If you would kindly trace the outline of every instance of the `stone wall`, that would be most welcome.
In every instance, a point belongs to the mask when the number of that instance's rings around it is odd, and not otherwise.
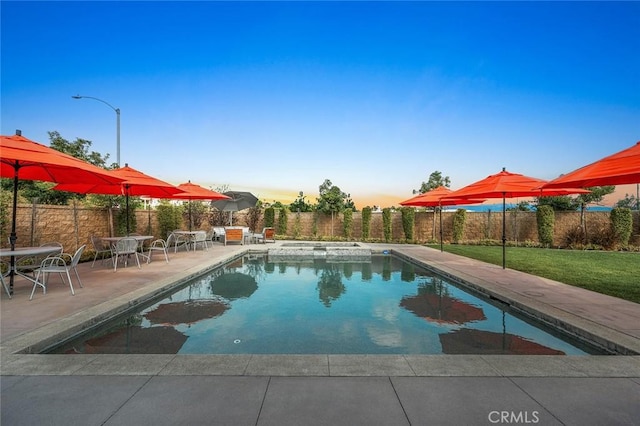
[[[90,235],[106,236],[113,235],[113,217],[108,209],[89,208],[78,205],[63,206],[19,204],[17,208],[17,226],[18,246],[36,246],[46,242],[57,241],[63,244],[66,251],[72,251],[84,243],[91,249]],[[343,236],[342,214],[334,215],[333,222],[330,215],[318,214],[317,236],[313,236],[314,213],[290,213],[288,215],[288,225],[287,238],[293,238],[298,227],[300,239],[322,239],[339,238]],[[468,212],[463,236],[463,240],[501,240],[502,230],[502,211]],[[534,212],[506,212],[506,240],[517,242],[538,242],[536,216]],[[415,212],[414,240],[420,243],[439,240],[440,218],[432,212]],[[568,231],[580,225],[580,212],[556,212],[554,245],[561,246]],[[159,236],[156,212],[152,210],[137,210],[136,215],[137,233]],[[609,226],[609,212],[585,212],[588,233]],[[372,213],[370,241],[384,241],[382,213]],[[404,242],[401,213],[395,211],[392,215],[392,242]],[[445,242],[451,241],[454,212],[443,212],[442,217],[443,238]],[[352,239],[359,240],[362,235],[361,213],[356,211],[353,215]],[[640,229],[638,212],[633,211],[634,220],[632,244],[640,246]],[[1,247],[7,247],[10,223],[2,232]],[[245,225],[244,216],[241,212],[234,215],[234,224]],[[257,231],[261,230],[264,224],[260,222]],[[210,228],[207,223],[202,229]]]

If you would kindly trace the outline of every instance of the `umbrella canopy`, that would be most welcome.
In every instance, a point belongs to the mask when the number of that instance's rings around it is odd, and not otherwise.
[[[400,202],[401,205],[405,206],[428,207],[437,207],[466,204],[477,204],[485,201],[485,199],[477,199],[455,198],[445,199],[444,197],[450,195],[453,191],[445,186],[440,186],[434,189],[418,195],[407,200]],[[440,224],[440,239],[441,251],[443,251],[443,237],[442,214],[442,208],[439,212]]]
[[[550,348],[519,336],[508,333],[500,333],[474,329],[464,328],[447,333],[439,334],[439,338],[442,346],[443,353],[448,354],[489,354],[493,355],[498,354],[521,355],[566,355],[562,351]]]
[[[417,316],[433,322],[447,324],[461,324],[474,321],[486,320],[483,309],[447,295],[438,294],[426,292],[422,292],[414,296],[406,296],[401,299],[400,306],[411,312]]]
[[[213,200],[230,199],[230,197],[226,195],[217,192],[192,183],[189,181],[186,183],[182,183],[177,186],[182,192],[174,194],[170,197],[173,199],[189,200],[189,229],[190,231],[192,226],[191,213],[191,200]]]
[[[228,196],[192,183],[189,180],[187,183],[183,183],[176,186],[183,192],[180,192],[172,195],[170,198],[176,199],[193,200],[215,200],[230,199],[230,197]]]
[[[596,186],[617,185],[640,183],[640,140],[635,145],[580,168],[551,181],[542,186],[544,189],[570,186],[583,188]]]
[[[256,280],[249,275],[237,272],[231,272],[222,274],[212,279],[210,283],[210,286],[212,293],[229,300],[233,300],[241,298],[248,298],[257,290],[258,286]]]
[[[170,198],[174,195],[183,191],[171,184],[151,176],[145,174],[125,164],[125,166],[120,168],[108,171],[114,176],[121,179],[121,183],[115,184],[94,184],[82,182],[68,183],[56,185],[54,189],[62,191],[66,191],[87,194],[91,193],[96,194],[139,196],[147,196],[155,198]]]
[[[52,188],[56,190],[89,194],[125,195],[126,202],[127,228],[127,235],[129,235],[129,196],[148,196],[156,198],[171,198],[174,194],[182,192],[179,188],[161,180],[145,174],[125,164],[124,167],[108,171],[114,176],[123,180],[121,183],[113,184],[94,184],[82,182],[59,184]]]
[[[502,198],[503,202],[503,215],[502,238],[503,255],[502,264],[503,269],[505,268],[506,258],[505,250],[506,244],[506,198],[523,197],[530,197],[553,196],[581,193],[587,193],[591,191],[578,188],[541,188],[547,182],[543,180],[514,173],[508,172],[504,167],[501,172],[487,177],[483,179],[453,192],[442,199],[461,199],[468,198],[472,199],[483,198]]]
[[[52,182],[76,182],[80,181],[97,184],[118,184],[124,179],[112,175],[106,170],[23,137],[19,133],[12,136],[0,136],[0,176],[14,179],[13,195],[12,225],[9,239],[12,251],[14,249],[17,239],[16,230],[17,198],[18,180],[36,180]],[[13,288],[15,259],[12,255],[10,271],[10,292]]]
[[[406,206],[427,207],[434,207],[455,205],[480,203],[486,201],[483,199],[474,200],[463,198],[457,198],[445,199],[444,197],[449,196],[453,191],[450,189],[443,186],[440,186],[434,189],[418,195],[404,201],[400,202],[400,205]]]
[[[145,328],[138,326],[126,326],[107,334],[90,339],[85,342],[84,353],[117,354],[176,354],[186,341],[188,337],[186,335],[172,327],[164,326]]]
[[[253,207],[257,204],[258,198],[249,192],[235,191],[228,191],[223,194],[229,197],[228,199],[217,200],[212,202],[212,206],[221,211],[227,211],[231,212],[238,211]],[[232,223],[232,212],[230,215],[230,226]]]
[[[223,314],[229,307],[228,303],[222,300],[214,299],[197,299],[192,300],[162,304],[144,315],[151,323],[156,324],[172,325],[183,324],[192,324],[202,320],[217,317]]]

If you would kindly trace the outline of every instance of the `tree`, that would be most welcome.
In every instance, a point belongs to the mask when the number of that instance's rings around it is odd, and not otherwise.
[[[627,208],[631,209],[640,210],[640,203],[639,205],[640,200],[635,197],[637,196],[626,194],[625,193],[625,198],[617,201],[615,205],[615,207],[622,208]]]
[[[51,148],[88,162],[96,166],[104,168],[116,168],[118,164],[114,163],[109,167],[107,167],[107,161],[109,157],[109,154],[103,155],[95,151],[88,151],[93,143],[89,140],[78,138],[73,142],[68,141],[61,136],[59,132],[55,131],[48,132]]]
[[[309,212],[313,211],[313,205],[306,202],[304,194],[300,191],[296,200],[289,205],[289,210],[292,212]]]
[[[422,194],[427,192],[440,186],[450,187],[450,178],[447,176],[442,178],[442,173],[439,171],[435,171],[430,174],[428,182],[422,182],[421,186],[419,190],[413,190],[414,194],[418,193]]]
[[[333,238],[333,220],[335,214],[341,212],[346,208],[352,208],[353,203],[350,199],[350,195],[342,192],[340,188],[332,184],[332,182],[326,178],[322,185],[319,186],[319,194],[320,196],[317,200],[317,210],[326,214],[331,214],[331,221],[332,225],[331,234]]]

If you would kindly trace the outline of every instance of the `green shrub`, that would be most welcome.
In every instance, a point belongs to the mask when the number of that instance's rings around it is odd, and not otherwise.
[[[287,235],[288,227],[288,208],[284,207],[280,209],[279,210],[277,229],[276,233],[280,235]]]
[[[347,240],[351,240],[353,228],[353,212],[351,209],[347,209],[343,211],[343,228],[344,236]]]
[[[126,204],[123,204],[117,211],[115,218],[115,226],[117,235],[124,236],[122,235],[127,235],[127,217],[129,222],[129,232],[136,232],[137,228],[137,224],[135,211],[141,204],[138,198],[134,197],[129,199],[129,211],[127,216],[127,211]]]
[[[316,210],[315,209],[313,213],[312,232],[312,236],[315,238],[319,237],[318,236],[318,230],[319,212]]]
[[[275,221],[275,210],[273,207],[269,207],[265,209],[264,214],[264,226],[267,227],[274,227]]]
[[[411,207],[405,207],[401,209],[401,212],[403,229],[406,241],[409,242],[413,241],[414,230],[415,222],[415,208]]]
[[[622,246],[627,246],[632,232],[633,221],[632,218],[632,213],[630,209],[626,207],[616,207],[611,210],[610,217],[610,224],[616,243]]]
[[[384,208],[382,212],[383,224],[383,230],[385,242],[390,242],[392,237],[392,221],[391,208]]]
[[[293,235],[294,239],[299,239],[301,236],[302,231],[302,227],[300,214],[299,211],[296,215],[294,222],[293,229]]]
[[[462,209],[457,209],[454,215],[453,220],[453,243],[458,243],[462,238],[464,232],[464,228],[466,220],[466,210]]]
[[[370,237],[371,221],[371,217],[372,211],[371,207],[364,207],[361,214],[362,222],[362,240],[365,241],[369,239]]]
[[[156,208],[156,214],[159,225],[160,236],[165,240],[173,230],[180,228],[181,219],[180,216],[180,210],[175,206],[163,200]]]
[[[538,236],[540,244],[544,247],[550,247],[553,243],[555,216],[553,208],[548,205],[539,205],[536,212],[536,216],[538,231]]]

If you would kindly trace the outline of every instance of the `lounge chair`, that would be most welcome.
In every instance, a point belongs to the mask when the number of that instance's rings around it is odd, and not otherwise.
[[[225,238],[224,242],[225,246],[230,242],[237,242],[244,246],[244,232],[242,228],[225,227],[224,230],[225,234]]]
[[[254,238],[256,242],[258,242],[262,241],[262,243],[266,243],[268,240],[275,243],[275,232],[274,228],[270,227],[267,227],[263,228],[262,233],[257,233],[253,235]]]

